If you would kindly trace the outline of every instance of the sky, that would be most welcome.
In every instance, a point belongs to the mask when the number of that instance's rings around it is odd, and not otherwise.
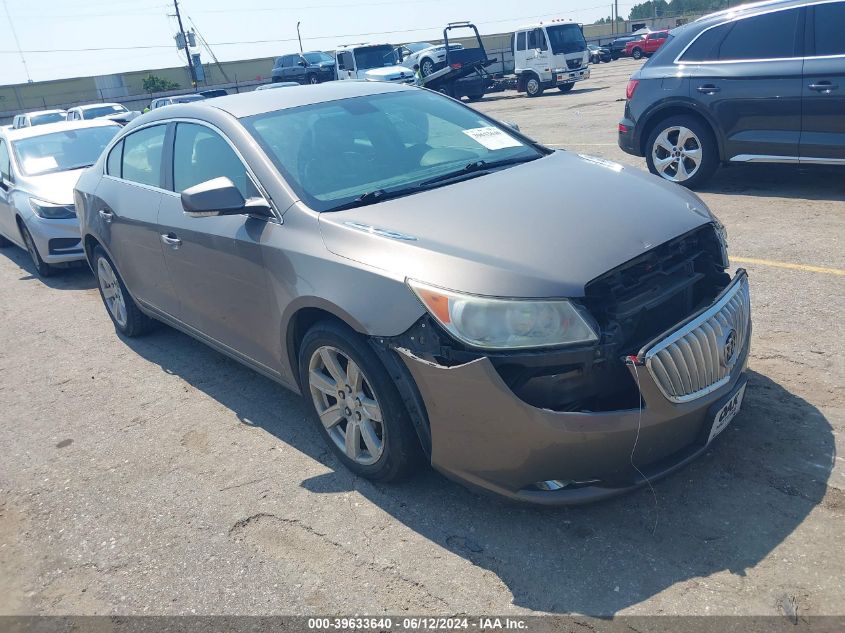
[[[249,0],[180,0],[184,28],[196,27],[220,61],[276,56],[298,50],[296,23],[300,21],[304,50],[333,49],[336,45],[349,42],[376,41],[395,43],[439,38],[447,21],[472,20],[483,34],[508,32],[525,23],[554,17],[569,18],[586,24],[610,15],[611,0],[538,0],[527,2],[496,0]],[[23,83],[29,79],[37,81],[184,65],[184,54],[176,49],[173,38],[178,29],[171,0],[4,0],[0,0],[0,85]],[[626,17],[634,2],[620,2],[620,14]],[[15,32],[26,63],[25,67],[14,38]],[[211,61],[208,52],[202,49],[203,62]]]

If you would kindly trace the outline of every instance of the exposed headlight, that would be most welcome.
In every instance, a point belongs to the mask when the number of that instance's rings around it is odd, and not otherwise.
[[[597,333],[577,307],[567,300],[499,299],[454,292],[408,279],[408,284],[430,313],[451,335],[470,346],[489,349],[519,349],[560,346],[598,341]]]
[[[41,200],[34,198],[30,198],[29,202],[32,209],[37,216],[46,219],[68,219],[76,217],[75,208],[73,204],[67,205],[61,205]]]

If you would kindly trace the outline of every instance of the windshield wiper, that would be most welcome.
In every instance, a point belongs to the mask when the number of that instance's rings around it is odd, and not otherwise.
[[[339,211],[368,205],[406,195],[408,195],[417,191],[417,187],[408,187],[389,191],[383,189],[379,189],[363,193],[349,202],[331,208],[327,211]]]
[[[487,161],[483,160],[475,161],[466,165],[460,170],[448,173],[422,181],[417,186],[420,188],[425,188],[431,185],[446,181],[471,178],[489,173],[489,170],[510,165],[533,161],[542,156],[530,156],[505,159],[494,161]]]

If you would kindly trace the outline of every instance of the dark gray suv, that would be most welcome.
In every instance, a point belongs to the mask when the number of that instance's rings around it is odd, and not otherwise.
[[[722,163],[787,163],[845,165],[845,0],[779,0],[742,6],[710,15],[672,31],[666,44],[629,80],[624,117],[619,125],[619,145],[625,152],[646,157],[651,173],[693,188],[707,180]]]

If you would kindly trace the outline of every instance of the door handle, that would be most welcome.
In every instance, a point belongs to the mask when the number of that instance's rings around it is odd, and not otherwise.
[[[699,86],[695,89],[698,91],[705,94],[713,94],[718,92],[722,89],[712,84],[708,84],[706,85]]]
[[[112,222],[114,216],[113,212],[107,209],[100,209],[98,213],[104,222],[108,223]]]
[[[836,90],[839,86],[832,83],[828,81],[822,81],[818,83],[812,83],[807,86],[811,90],[819,92],[823,92],[827,94],[830,94],[832,90]]]
[[[174,249],[178,249],[181,245],[182,241],[172,233],[167,234],[162,234],[161,237],[162,242],[167,245]]]

